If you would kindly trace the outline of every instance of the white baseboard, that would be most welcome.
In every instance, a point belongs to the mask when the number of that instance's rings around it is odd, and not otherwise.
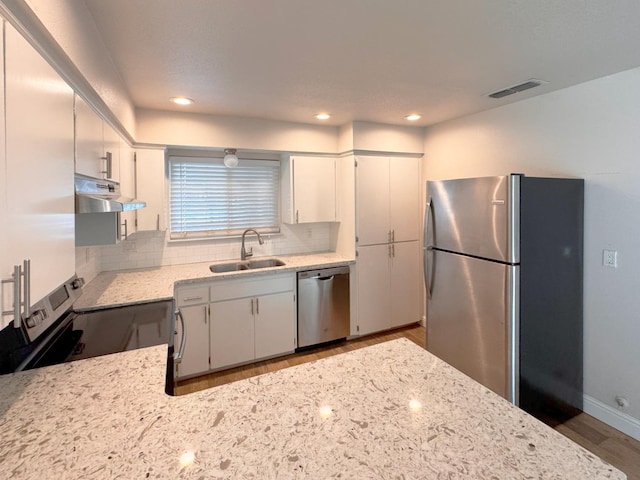
[[[606,404],[586,394],[583,396],[584,404],[584,412],[619,430],[629,436],[640,441],[640,420]]]

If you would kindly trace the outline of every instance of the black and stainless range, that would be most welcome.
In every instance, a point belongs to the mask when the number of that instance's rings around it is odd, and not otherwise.
[[[169,343],[172,301],[163,301],[81,312],[73,311],[73,303],[81,296],[83,281],[74,275],[58,288],[26,310],[28,314],[20,313],[7,327],[0,331],[0,373],[8,373],[141,348]]]

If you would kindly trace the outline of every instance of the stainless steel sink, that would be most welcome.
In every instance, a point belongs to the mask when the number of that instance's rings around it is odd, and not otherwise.
[[[252,260],[248,262],[249,269],[269,268],[270,267],[284,266],[286,264],[282,260],[275,258],[270,258],[268,259],[262,259]]]
[[[265,259],[260,259],[248,261],[241,261],[218,264],[211,265],[210,270],[214,273],[222,273],[238,271],[284,266],[286,264],[282,260],[275,258],[269,258]]]
[[[249,269],[247,262],[234,262],[228,263],[211,265],[210,270],[214,273],[221,273],[237,271],[245,270]]]

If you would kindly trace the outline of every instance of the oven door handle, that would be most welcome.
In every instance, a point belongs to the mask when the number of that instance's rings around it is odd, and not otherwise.
[[[186,343],[186,325],[184,321],[183,317],[179,309],[176,309],[175,313],[176,319],[179,319],[181,324],[181,342],[180,347],[178,352],[174,354],[174,362],[179,364],[182,360]]]

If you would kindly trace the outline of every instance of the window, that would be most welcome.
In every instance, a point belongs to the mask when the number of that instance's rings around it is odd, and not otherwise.
[[[246,228],[254,228],[262,233],[279,232],[279,162],[268,160],[240,160],[238,167],[226,168],[220,158],[173,157],[169,158],[170,192],[170,235],[172,239],[218,237],[240,235]]]

